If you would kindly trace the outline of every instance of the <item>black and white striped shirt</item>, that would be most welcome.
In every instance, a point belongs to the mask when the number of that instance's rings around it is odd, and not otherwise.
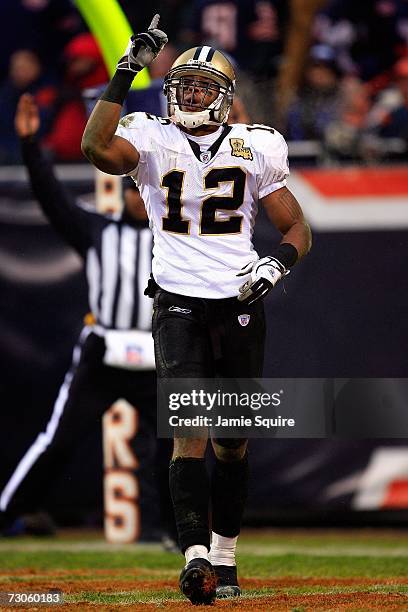
[[[88,292],[89,306],[98,325],[104,328],[125,330],[130,329],[150,330],[151,324],[152,300],[143,294],[150,274],[152,258],[152,235],[147,223],[134,220],[126,211],[121,215],[103,215],[90,208],[80,205],[66,190],[56,177],[52,166],[45,158],[36,142],[25,138],[22,142],[23,158],[29,173],[34,194],[51,224],[68,244],[72,246],[85,261],[88,284]]]
[[[86,269],[89,289],[88,294],[89,303],[91,310],[99,324],[106,328],[125,329],[136,328],[142,330],[150,330],[151,323],[152,300],[143,294],[151,271],[152,254],[152,235],[149,227],[135,227],[123,221],[116,221],[106,219],[106,225],[95,231],[94,244],[87,250],[86,259]]]

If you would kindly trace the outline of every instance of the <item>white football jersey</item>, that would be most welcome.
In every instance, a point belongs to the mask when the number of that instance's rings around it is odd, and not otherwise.
[[[116,134],[129,141],[140,152],[140,161],[136,169],[129,174],[135,181],[144,200],[154,237],[152,273],[158,285],[169,292],[195,297],[222,298],[237,296],[239,288],[248,278],[236,276],[242,267],[259,258],[251,242],[259,199],[284,186],[288,175],[287,146],[281,134],[274,129],[264,126],[238,124],[223,127],[217,139],[206,152],[200,149],[199,139],[189,140],[188,135],[170,120],[139,112],[124,117],[120,122]],[[202,138],[208,143],[208,135]]]

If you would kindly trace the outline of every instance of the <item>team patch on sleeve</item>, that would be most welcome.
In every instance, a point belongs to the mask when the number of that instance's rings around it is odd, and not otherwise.
[[[240,157],[247,160],[253,160],[253,155],[250,147],[244,146],[244,139],[240,138],[230,138],[229,140],[231,148],[231,155],[235,157]]]
[[[119,125],[125,128],[130,128],[135,121],[136,115],[135,113],[124,116],[119,122]]]

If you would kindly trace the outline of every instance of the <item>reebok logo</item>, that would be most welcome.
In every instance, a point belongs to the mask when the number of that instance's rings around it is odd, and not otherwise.
[[[167,309],[172,312],[176,312],[184,314],[189,314],[191,313],[191,309],[183,308],[176,306],[171,306]]]

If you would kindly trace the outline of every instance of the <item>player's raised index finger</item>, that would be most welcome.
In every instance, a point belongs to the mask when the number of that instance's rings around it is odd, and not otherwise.
[[[160,16],[159,14],[155,14],[153,18],[152,19],[151,23],[149,26],[148,30],[155,29],[157,28],[159,22]]]

